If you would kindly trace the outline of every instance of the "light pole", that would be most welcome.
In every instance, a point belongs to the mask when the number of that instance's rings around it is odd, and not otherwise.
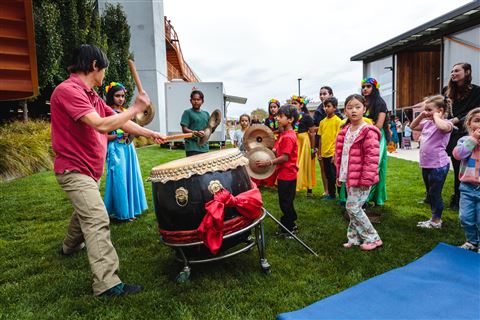
[[[298,96],[302,95],[301,94],[300,85],[300,81],[301,83],[302,78],[298,78],[297,81],[298,79]]]

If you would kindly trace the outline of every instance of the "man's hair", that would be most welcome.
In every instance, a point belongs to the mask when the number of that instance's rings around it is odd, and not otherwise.
[[[324,107],[328,106],[326,105],[328,104],[332,104],[336,109],[338,106],[338,102],[337,98],[333,97],[328,97],[330,98],[326,98],[323,102]]]
[[[86,74],[94,71],[93,62],[96,61],[96,67],[100,70],[108,67],[109,63],[108,59],[105,53],[101,51],[98,47],[92,45],[84,44],[74,50],[71,63],[67,68],[68,72],[73,73],[77,73],[81,72]]]
[[[297,107],[293,105],[289,104],[288,104],[281,106],[278,112],[279,115],[285,115],[288,119],[293,118],[293,124],[297,122],[299,117],[299,113]]]

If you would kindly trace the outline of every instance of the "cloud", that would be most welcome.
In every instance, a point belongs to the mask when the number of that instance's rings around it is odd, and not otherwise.
[[[256,0],[230,1],[212,0],[196,1],[164,0],[164,10],[177,32],[187,62],[203,81],[222,81],[228,94],[249,98],[246,105],[231,104],[227,115],[235,117],[259,107],[266,108],[268,100],[274,97],[283,101],[299,90],[297,78],[301,78],[301,93],[317,100],[320,86],[327,85],[332,87],[340,101],[353,92],[358,92],[362,73],[362,63],[350,61],[350,57],[405,32],[464,4],[470,1],[430,0],[419,1],[415,0],[366,2],[347,0],[340,1],[276,0]]]

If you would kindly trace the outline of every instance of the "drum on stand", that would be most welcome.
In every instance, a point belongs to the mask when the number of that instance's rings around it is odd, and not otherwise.
[[[234,196],[252,189],[252,184],[246,169],[248,161],[237,148],[206,153],[172,161],[152,168],[149,179],[152,183],[153,201],[162,243],[175,249],[177,259],[184,262],[184,268],[176,280],[182,282],[188,279],[190,272],[189,264],[214,261],[223,259],[251,249],[256,244],[259,250],[261,266],[265,272],[270,272],[270,266],[264,256],[264,244],[263,220],[265,212],[258,218],[245,224],[236,208],[225,207],[224,214],[224,233],[222,245],[218,254],[213,255],[198,237],[196,232],[206,213],[205,204],[213,199],[213,193],[208,188],[214,180]],[[255,232],[255,237],[252,236],[252,228]]]

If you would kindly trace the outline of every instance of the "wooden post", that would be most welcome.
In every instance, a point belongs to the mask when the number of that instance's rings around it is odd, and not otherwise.
[[[23,113],[23,120],[24,122],[28,121],[28,111],[27,100],[22,100],[20,103],[21,107],[22,105]]]

